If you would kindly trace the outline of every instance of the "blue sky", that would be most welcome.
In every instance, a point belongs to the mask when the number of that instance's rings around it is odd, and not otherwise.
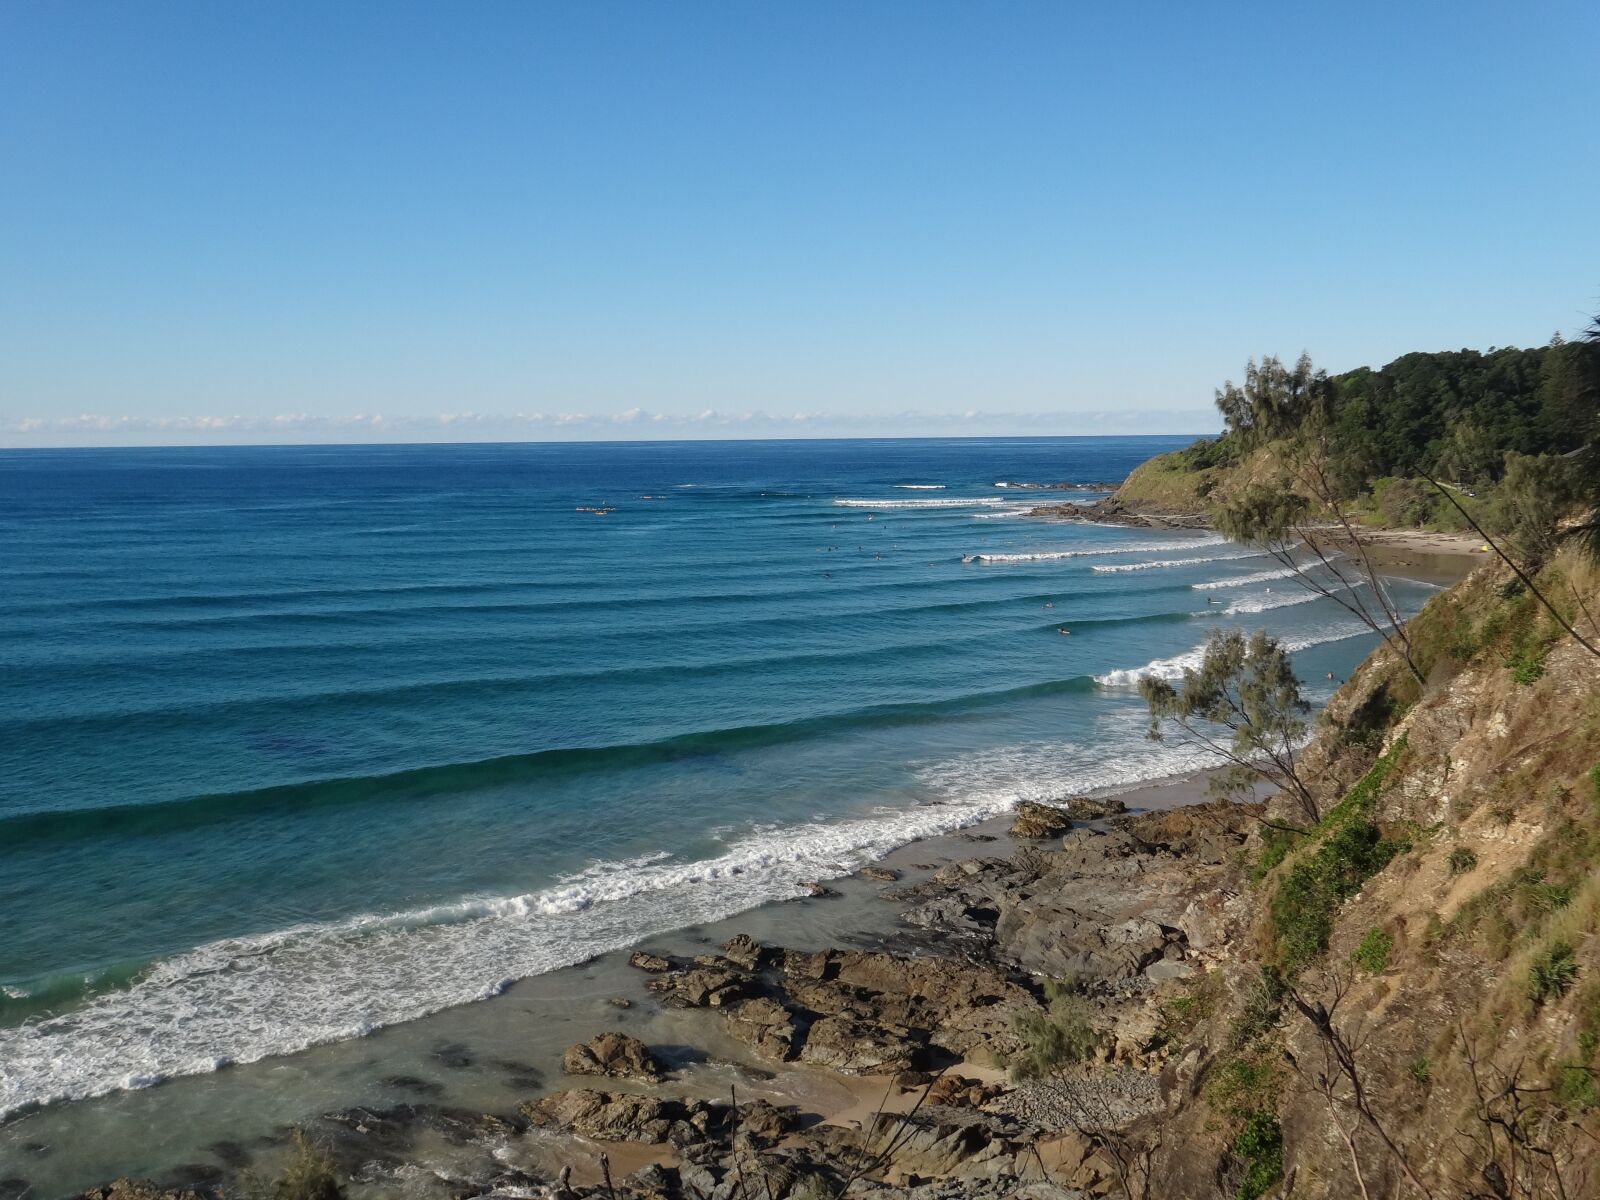
[[[1599,4],[1275,4],[245,3],[7,0],[0,26],[0,444],[1199,431],[1213,427],[1210,390],[1258,354],[1310,352],[1334,371],[1419,350],[1541,343],[1600,309]]]

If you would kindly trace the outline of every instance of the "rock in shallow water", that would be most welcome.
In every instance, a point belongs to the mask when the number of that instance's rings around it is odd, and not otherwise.
[[[563,1071],[570,1075],[595,1075],[622,1078],[658,1079],[661,1074],[660,1067],[645,1044],[638,1039],[621,1033],[609,1032],[598,1035],[586,1043],[569,1046],[563,1057]]]
[[[1013,837],[1037,840],[1047,839],[1060,836],[1070,830],[1072,822],[1067,812],[1059,808],[1030,801],[1022,801],[1016,807],[1010,833]]]

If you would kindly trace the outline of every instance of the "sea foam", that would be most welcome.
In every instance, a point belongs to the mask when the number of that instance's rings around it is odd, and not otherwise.
[[[944,497],[921,499],[876,499],[836,498],[831,503],[836,506],[879,510],[947,508],[1000,506],[1006,502],[1002,498],[992,497],[969,498]]]
[[[347,1039],[504,991],[511,981],[567,966],[660,932],[727,917],[765,902],[800,895],[814,880],[842,876],[902,844],[958,829],[1008,811],[1020,799],[1122,789],[1212,764],[1185,747],[1162,747],[1107,761],[1099,742],[1089,745],[1036,743],[925,765],[916,771],[933,801],[913,808],[882,808],[849,820],[751,829],[714,857],[683,862],[660,853],[593,865],[535,892],[514,896],[483,896],[410,911],[366,914],[338,922],[300,924],[265,934],[216,941],[160,961],[127,989],[99,994],[76,1009],[0,1031],[0,1117],[31,1105],[84,1098]]]
[[[1146,675],[1173,681],[1181,679],[1185,670],[1198,668],[1203,660],[1206,647],[1203,643],[1191,650],[1173,657],[1154,660],[1141,667],[1115,670],[1094,676],[1096,684],[1109,688],[1135,688]],[[1365,626],[1352,622],[1332,628],[1325,633],[1280,639],[1280,646],[1291,652],[1322,644],[1345,640],[1369,632]]]
[[[1193,583],[1191,587],[1198,590],[1213,590],[1252,585],[1290,577],[1295,573],[1292,569],[1285,568],[1261,571],[1238,577]]]
[[[997,564],[1066,560],[1082,557],[1144,553],[1161,553],[1192,549],[1201,549],[1224,544],[1223,538],[1198,538],[1184,541],[1118,544],[1079,549],[1007,553],[979,553],[966,556],[967,561]]]
[[[1092,571],[1099,573],[1125,573],[1156,569],[1179,568],[1210,563],[1259,557],[1261,552],[1249,551],[1239,553],[1122,564],[1098,564],[1091,567]]]

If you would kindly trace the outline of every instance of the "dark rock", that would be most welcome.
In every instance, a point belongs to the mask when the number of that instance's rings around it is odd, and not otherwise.
[[[1068,816],[1077,820],[1094,820],[1123,815],[1127,812],[1127,805],[1119,799],[1111,798],[1098,800],[1085,797],[1073,797],[1066,803],[1065,810]]]
[[[846,1014],[822,1017],[812,1025],[800,1053],[800,1061],[810,1064],[828,1067],[842,1072],[878,1074],[902,1071],[912,1066],[914,1046],[910,1029],[875,1025]]]
[[[89,1189],[82,1194],[83,1200],[202,1200],[200,1194],[190,1189],[165,1189],[148,1180],[131,1180],[125,1177],[120,1177],[110,1184]]]
[[[1000,1094],[1003,1089],[993,1085],[948,1072],[934,1081],[927,1094],[924,1104],[963,1107],[978,1107]]]
[[[805,979],[821,979],[826,975],[829,964],[829,955],[825,952],[812,952],[785,950],[782,954],[781,962],[784,973],[789,976]]]
[[[445,1043],[435,1047],[432,1052],[433,1059],[446,1067],[453,1069],[465,1069],[473,1066],[473,1059],[470,1051],[465,1045],[458,1043]]]
[[[763,947],[747,935],[740,933],[724,943],[721,948],[727,960],[737,966],[748,971],[755,971],[761,963],[764,955]]]
[[[518,1112],[534,1126],[559,1129],[599,1140],[627,1141],[683,1147],[705,1142],[709,1130],[721,1124],[725,1110],[717,1110],[701,1101],[680,1102],[645,1094],[601,1092],[576,1088],[521,1105]]]
[[[814,882],[807,885],[808,894],[813,898],[837,898],[840,894],[836,890],[820,882]]]
[[[435,1097],[442,1094],[444,1089],[438,1082],[407,1074],[397,1074],[383,1077],[381,1082],[384,1086],[426,1097]]]
[[[724,1007],[728,1023],[727,1030],[730,1035],[751,1046],[766,1057],[784,1062],[793,1056],[796,1028],[792,1015],[779,1002],[767,997],[757,997],[732,1002]]]
[[[861,869],[858,873],[864,879],[883,882],[894,882],[900,879],[902,873],[893,869],[881,866],[869,866]]]
[[[1009,832],[1014,837],[1037,840],[1059,837],[1071,828],[1071,820],[1066,811],[1059,808],[1030,801],[1020,801],[1014,811],[1014,819]]]
[[[661,995],[663,1002],[673,1007],[685,1008],[702,1007],[719,1007],[746,994],[750,986],[750,978],[730,965],[726,967],[698,966],[657,976],[649,982],[648,987]]]
[[[657,1164],[649,1164],[626,1177],[623,1184],[646,1193],[657,1194],[675,1193],[677,1189],[677,1171],[664,1168]]]
[[[628,959],[629,966],[652,973],[664,972],[672,968],[672,963],[665,957],[642,951],[634,951]]]
[[[239,1142],[230,1140],[222,1140],[211,1144],[205,1148],[225,1166],[235,1171],[246,1169],[252,1160],[249,1150]]]
[[[708,1199],[716,1190],[720,1181],[709,1166],[695,1163],[686,1163],[679,1166],[679,1177],[683,1192],[686,1197],[697,1196]]]
[[[672,1115],[665,1101],[653,1096],[603,1093],[584,1088],[558,1093],[520,1106],[519,1112],[536,1126],[553,1126],[589,1137],[604,1140],[658,1143],[666,1141],[672,1127]]]
[[[568,1047],[563,1057],[562,1069],[568,1075],[595,1075],[622,1078],[658,1079],[662,1071],[646,1045],[638,1039],[622,1033],[608,1032],[592,1038],[589,1042]]]
[[[773,1145],[799,1127],[799,1118],[795,1111],[777,1107],[762,1098],[739,1106],[737,1113],[739,1131],[755,1139],[759,1145]]]

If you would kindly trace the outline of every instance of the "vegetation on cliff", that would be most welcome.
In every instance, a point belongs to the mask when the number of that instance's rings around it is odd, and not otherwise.
[[[1168,1114],[1168,1136],[1212,1132],[1220,1160],[1207,1170],[1235,1196],[1310,1195],[1549,1198],[1600,1194],[1600,664],[1555,617],[1594,635],[1600,566],[1570,547],[1547,560],[1529,578],[1559,611],[1550,615],[1511,569],[1495,561],[1432,601],[1407,627],[1421,680],[1388,647],[1380,647],[1324,712],[1299,764],[1324,813],[1315,826],[1292,835],[1267,822],[1253,835],[1242,869],[1251,897],[1247,951],[1189,986],[1205,1017],[1174,1036],[1174,1062],[1187,1062],[1200,1085]],[[1155,1166],[1172,1194],[1207,1194],[1192,1170],[1174,1159]],[[1300,800],[1285,794],[1275,804],[1287,821],[1300,815]]]
[[[1227,428],[1220,436],[1151,460],[1136,470],[1115,496],[1127,508],[1212,513],[1250,485],[1294,484],[1294,460],[1315,447],[1323,459],[1333,499],[1367,523],[1395,527],[1468,528],[1468,521],[1432,481],[1440,483],[1484,527],[1520,541],[1547,537],[1559,513],[1600,494],[1600,456],[1590,449],[1600,431],[1600,326],[1599,320],[1586,338],[1537,348],[1407,354],[1378,370],[1365,367],[1330,377],[1304,356],[1291,366],[1271,357],[1248,364],[1242,386],[1227,381],[1215,396]]]

